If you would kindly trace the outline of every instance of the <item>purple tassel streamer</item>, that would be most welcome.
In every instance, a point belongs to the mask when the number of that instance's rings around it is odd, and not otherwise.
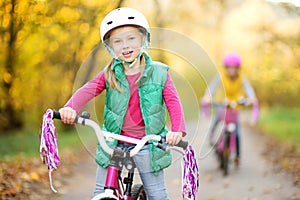
[[[200,177],[199,171],[196,158],[195,159],[195,155],[191,145],[189,144],[187,148],[184,153],[183,160],[184,167],[183,168],[183,182],[182,186],[183,192],[183,198],[191,200],[195,200],[198,189],[200,185],[199,181]]]
[[[53,120],[53,111],[49,108],[44,114],[43,118],[42,129],[40,144],[40,155],[41,159],[44,163],[48,165],[49,176],[50,186],[53,192],[57,192],[54,188],[52,182],[52,177],[51,175],[52,171],[57,169],[59,164],[60,164],[60,159],[58,153],[58,146],[56,130]]]

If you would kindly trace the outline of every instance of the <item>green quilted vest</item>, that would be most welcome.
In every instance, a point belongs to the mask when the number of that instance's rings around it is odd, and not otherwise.
[[[166,109],[162,94],[166,80],[168,67],[161,63],[152,61],[148,55],[144,53],[146,62],[146,66],[139,83],[138,94],[139,92],[141,110],[146,129],[145,128],[146,135],[155,134],[165,136],[167,132],[166,123]],[[116,79],[123,92],[120,92],[110,87],[107,81],[106,86],[106,92],[104,112],[104,119],[103,130],[115,133],[120,134],[125,114],[127,109],[130,96],[129,85],[121,62],[116,59],[112,66],[112,67],[115,72]],[[150,167],[152,172],[157,172],[164,168],[168,167],[171,163],[172,159],[171,155],[169,151],[166,152],[158,148],[151,144],[148,144],[151,158],[151,166]],[[99,144],[96,153],[96,162],[103,167],[107,167],[109,164],[109,155],[103,151]],[[111,142],[107,142],[110,147],[114,147],[117,145],[117,141],[115,140]]]

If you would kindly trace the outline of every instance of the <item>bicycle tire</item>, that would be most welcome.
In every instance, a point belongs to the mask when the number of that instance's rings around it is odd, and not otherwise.
[[[230,132],[226,132],[225,135],[225,141],[224,148],[222,156],[223,156],[223,172],[224,176],[227,176],[228,174],[229,159],[230,155],[230,137],[231,133]]]
[[[142,184],[135,184],[132,189],[131,196],[131,200],[147,200],[147,198],[146,193]]]
[[[114,196],[111,195],[113,194],[109,194],[109,195],[104,193],[100,193],[102,194],[99,194],[93,197],[92,200],[118,200],[118,198]]]
[[[223,175],[226,176],[228,175],[229,157],[230,151],[228,147],[227,146],[224,150],[223,155]]]
[[[101,200],[115,200],[115,198],[100,198],[102,199],[98,199]]]
[[[218,152],[218,155],[219,167],[222,171],[223,169],[224,165],[223,162],[224,164],[223,159],[223,152]]]

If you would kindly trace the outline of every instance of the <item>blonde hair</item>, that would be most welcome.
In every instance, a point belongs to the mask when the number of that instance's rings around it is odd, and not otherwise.
[[[115,77],[115,72],[116,71],[112,70],[112,66],[114,62],[114,59],[112,59],[110,63],[108,65],[106,70],[105,71],[105,75],[106,79],[108,82],[111,88],[118,90],[120,92],[124,92],[119,85]],[[142,54],[140,58],[140,76],[135,83],[135,84],[139,84],[138,83],[141,78],[146,66],[146,63],[144,54]]]

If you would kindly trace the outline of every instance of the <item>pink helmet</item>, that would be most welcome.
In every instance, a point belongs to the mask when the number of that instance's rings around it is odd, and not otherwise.
[[[223,65],[226,67],[237,67],[237,68],[241,66],[241,56],[240,58],[239,54],[235,53],[229,53],[225,55],[223,61]]]

